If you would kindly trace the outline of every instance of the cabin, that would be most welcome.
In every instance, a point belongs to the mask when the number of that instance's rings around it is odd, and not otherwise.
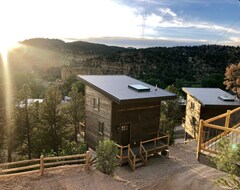
[[[176,98],[175,94],[154,86],[148,84],[125,75],[78,75],[78,79],[85,84],[85,130],[86,128],[85,135],[86,143],[90,148],[95,149],[96,145],[105,137],[115,141],[121,150],[119,157],[122,161],[129,156],[130,152],[134,153],[135,151],[131,149],[137,146],[138,150],[135,154],[139,154],[139,146],[151,139],[154,144],[154,151],[156,152],[157,138],[168,137],[160,134],[160,109],[161,101],[166,100],[171,100]],[[128,153],[127,152],[124,158],[124,148],[126,148]]]
[[[234,96],[225,91],[222,90],[218,88],[193,88],[183,87],[182,89],[186,94],[186,109],[185,118],[183,118],[183,122],[182,125],[185,130],[186,134],[190,136],[195,139],[199,138],[198,137],[199,125],[200,119],[206,120],[208,119],[224,113],[228,111],[226,110],[231,110],[236,108],[240,106],[240,101]]]

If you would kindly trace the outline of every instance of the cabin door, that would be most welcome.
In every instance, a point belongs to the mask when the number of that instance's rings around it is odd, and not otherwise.
[[[123,146],[130,144],[130,124],[122,124],[121,126],[120,124],[121,136],[121,145],[125,145]]]

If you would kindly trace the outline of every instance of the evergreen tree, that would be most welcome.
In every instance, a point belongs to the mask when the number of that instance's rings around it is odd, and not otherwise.
[[[58,155],[63,141],[64,139],[67,120],[66,122],[61,104],[62,96],[58,86],[54,85],[54,86],[49,87],[45,95],[44,100],[42,106],[42,111],[41,115],[42,125],[41,125],[43,130],[44,142],[43,141],[45,151],[52,151]]]
[[[5,114],[4,105],[3,99],[0,99],[0,163],[3,162],[4,158],[4,147],[5,131],[5,116],[4,118]],[[0,86],[0,94],[2,95],[2,91]],[[0,96],[2,97],[4,96]]]
[[[31,116],[32,118],[31,111],[31,105],[29,105],[28,99],[32,98],[31,97],[32,92],[30,86],[26,84],[24,84],[17,97],[18,105],[16,109],[16,127],[18,139],[22,148],[19,148],[22,150],[20,150],[24,155],[25,149],[24,151],[25,147],[24,145],[26,144],[27,148],[28,159],[31,159],[32,157],[32,134],[33,128],[32,130],[33,125],[31,121]]]
[[[160,119],[161,131],[170,135],[170,144],[174,143],[174,129],[181,119],[183,115],[181,113],[178,101],[178,99],[174,100],[163,101],[161,104],[161,112]],[[177,93],[177,89],[174,85],[170,85],[165,89],[171,92]]]
[[[77,143],[77,137],[79,130],[79,124],[82,119],[83,119],[84,109],[83,100],[83,96],[81,92],[78,92],[78,88],[77,84],[74,83],[72,86],[71,91],[69,94],[70,98],[71,97],[69,109],[70,113],[70,115],[71,122],[74,126],[75,136],[75,140]]]

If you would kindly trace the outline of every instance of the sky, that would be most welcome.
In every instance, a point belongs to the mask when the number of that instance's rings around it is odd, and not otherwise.
[[[173,46],[210,44],[229,45],[240,46],[240,0],[0,0],[0,46],[12,42],[33,38],[55,38],[67,41],[81,40],[86,41],[126,47],[134,47],[139,48],[144,47],[165,46],[169,47]]]

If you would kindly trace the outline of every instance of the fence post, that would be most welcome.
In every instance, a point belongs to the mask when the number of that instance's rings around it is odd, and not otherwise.
[[[199,158],[199,154],[201,150],[202,138],[203,126],[203,122],[204,122],[201,118],[200,122],[198,134],[198,138],[197,149],[197,154],[196,157],[198,161]]]
[[[90,166],[90,153],[88,150],[86,153],[86,158],[85,169],[88,170],[89,170]]]
[[[44,157],[45,156],[41,155],[40,160],[40,175],[42,176],[44,173]]]

